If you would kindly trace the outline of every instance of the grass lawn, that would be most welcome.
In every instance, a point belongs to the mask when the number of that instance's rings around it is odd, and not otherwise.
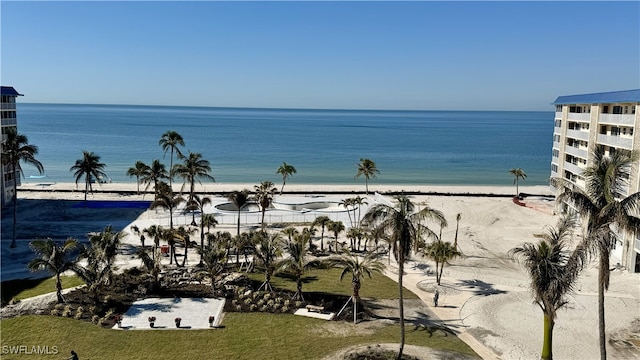
[[[55,281],[55,277],[50,278],[34,279],[24,279],[4,281],[0,285],[0,291],[2,295],[2,303],[6,303],[12,299],[21,300],[23,299],[56,291]],[[62,276],[61,281],[63,289],[66,289],[85,284],[81,279],[74,275],[75,276]]]
[[[84,359],[224,359],[319,359],[345,347],[368,343],[395,342],[399,341],[399,325],[385,325],[375,329],[366,331],[351,323],[331,322],[287,314],[279,315],[260,313],[227,313],[224,320],[224,328],[212,330],[142,330],[128,331],[104,329],[90,323],[77,321],[69,318],[31,315],[0,321],[2,336],[0,346],[3,350],[2,359],[23,359],[25,355],[7,354],[6,347],[19,345],[56,347],[62,356],[67,356],[72,348]],[[474,355],[473,351],[456,337],[437,331],[431,334],[425,330],[408,325],[406,335],[406,344],[425,346]],[[42,358],[51,359],[51,355],[29,355],[34,359]]]
[[[351,283],[351,274],[346,275],[340,282],[341,269],[332,268],[330,269],[313,269],[307,273],[303,279],[303,293],[308,292],[323,292],[351,296],[352,292]],[[387,299],[399,299],[399,292],[398,284],[383,274],[374,273],[371,278],[365,277],[362,281],[362,286],[360,290],[360,296],[364,298]],[[296,292],[296,287],[295,280],[284,274],[279,274],[272,277],[271,282],[273,288],[287,289]],[[257,269],[254,273],[246,274],[253,280],[264,282],[264,274]],[[416,295],[405,288],[404,295],[404,299],[419,299]]]
[[[399,325],[381,323],[374,326],[354,325],[349,322],[327,321],[288,314],[252,313],[226,313],[220,329],[195,330],[177,329],[155,330],[119,330],[105,329],[90,323],[69,318],[44,315],[23,316],[0,321],[0,345],[2,360],[23,359],[26,354],[10,354],[11,347],[26,346],[30,350],[38,346],[58,350],[58,355],[42,355],[30,354],[29,359],[47,359],[68,357],[71,349],[76,351],[81,359],[169,359],[319,359],[329,355],[340,349],[360,344],[395,343],[399,341]],[[463,354],[476,355],[471,348],[455,336],[439,330],[431,332],[424,328],[406,324],[406,344],[459,352]],[[351,292],[351,278],[339,279],[340,269],[317,269],[306,274],[303,292],[328,292],[350,296]],[[379,299],[393,299],[398,297],[398,284],[382,274],[375,274],[371,279],[367,278],[362,283],[361,296]],[[274,276],[272,286],[294,290],[295,282],[285,276]],[[263,275],[259,272],[248,275],[253,279],[263,281]],[[405,298],[416,299],[416,295],[405,289]],[[51,291],[56,288],[52,284]]]

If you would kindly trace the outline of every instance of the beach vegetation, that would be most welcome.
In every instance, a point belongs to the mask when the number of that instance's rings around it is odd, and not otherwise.
[[[324,215],[323,215],[316,217],[311,226],[311,227],[320,226],[321,228],[321,235],[320,250],[324,252],[324,235],[325,229],[330,222],[331,222],[330,218]]]
[[[180,226],[175,229],[166,229],[165,232],[167,241],[169,241],[170,246],[173,246],[173,257],[177,266],[179,267],[183,267],[187,264],[188,253],[189,247],[191,243],[191,237],[197,230],[194,228],[187,226]],[[181,243],[184,248],[184,255],[182,255],[183,259],[181,264],[178,263],[178,255],[175,246],[177,243]]]
[[[455,258],[462,255],[456,248],[456,247],[449,242],[444,242],[439,239],[426,245],[423,250],[423,255],[428,258],[434,261],[436,266],[435,268],[436,280],[437,284],[440,285],[442,277],[443,270],[446,263]]]
[[[93,192],[92,183],[96,182],[100,183],[100,179],[108,177],[104,171],[106,164],[100,162],[100,156],[92,152],[82,150],[83,158],[76,160],[75,164],[69,170],[74,172],[76,186],[84,177],[85,187],[84,202],[86,207],[87,195],[89,191]]]
[[[357,172],[354,178],[355,179],[359,178],[360,176],[364,176],[365,180],[366,190],[366,194],[369,194],[368,185],[369,179],[378,177],[376,176],[381,172],[377,168],[375,162],[370,159],[366,158],[361,158],[359,163],[357,165]]]
[[[201,257],[203,261],[204,267],[211,281],[212,294],[216,294],[216,278],[226,270],[227,260],[227,252],[221,244],[214,243],[214,244],[208,246],[201,250]]]
[[[253,253],[256,258],[258,263],[264,270],[265,279],[258,289],[258,291],[263,289],[273,292],[273,289],[271,283],[271,278],[276,271],[276,265],[278,260],[283,254],[284,241],[279,233],[268,233],[264,231],[260,231],[255,234],[255,245],[253,249]]]
[[[461,213],[458,213],[456,216],[456,227],[454,241],[454,247],[457,251],[458,247],[458,240],[459,224],[462,217]]]
[[[164,132],[161,137],[159,141],[159,145],[161,146],[163,151],[166,157],[167,151],[170,151],[169,183],[169,186],[172,187],[172,179],[174,175],[173,160],[175,153],[179,159],[183,157],[183,155],[179,147],[180,146],[186,146],[182,136],[178,132],[171,130]]]
[[[562,188],[557,198],[559,204],[568,203],[580,214],[586,227],[586,235],[584,239],[587,248],[590,252],[598,257],[598,320],[600,351],[601,359],[606,359],[606,346],[604,292],[609,289],[610,273],[610,257],[618,238],[618,233],[636,233],[640,227],[640,219],[637,215],[640,211],[640,192],[628,194],[630,188],[629,179],[633,163],[638,161],[640,153],[621,149],[611,149],[607,152],[604,146],[599,145],[594,148],[592,155],[593,162],[583,172],[586,186],[583,190],[567,180],[560,178],[552,178],[552,185]]]
[[[150,167],[143,162],[139,160],[135,162],[134,166],[129,168],[126,173],[127,176],[131,177],[136,176],[137,194],[141,193],[140,192],[140,186],[141,178],[148,174],[150,170]]]
[[[61,275],[64,272],[71,269],[76,260],[72,255],[78,246],[78,240],[69,237],[64,243],[60,244],[49,238],[46,239],[37,239],[30,242],[29,246],[36,253],[36,258],[30,261],[27,266],[29,270],[36,271],[45,270],[55,275],[56,281],[56,295],[58,303],[63,303]]]
[[[370,227],[376,227],[389,236],[391,248],[398,265],[399,306],[400,324],[400,345],[398,355],[398,360],[402,357],[405,341],[404,311],[403,294],[403,285],[404,263],[411,255],[412,243],[417,240],[418,234],[434,238],[438,236],[419,220],[428,220],[435,221],[442,226],[446,226],[446,220],[442,212],[426,205],[420,210],[416,212],[414,203],[405,195],[395,196],[395,204],[377,204],[370,208],[363,218],[363,222]]]
[[[199,225],[200,233],[200,249],[204,249],[204,244],[205,234],[204,229],[206,226],[208,232],[218,224],[218,222],[215,218],[215,215],[211,213],[205,215],[204,210],[205,206],[211,204],[211,198],[205,196],[201,197],[195,194],[193,196],[187,204],[185,209],[192,211],[198,211],[200,214],[200,221]],[[192,219],[192,225],[197,225],[195,223],[195,219]],[[202,255],[200,259],[200,264],[202,264]]]
[[[251,199],[250,193],[248,189],[244,189],[240,191],[234,191],[228,194],[227,195],[227,199],[233,203],[236,207],[237,211],[237,236],[241,235],[240,234],[241,212],[244,207],[250,203]]]
[[[519,179],[525,180],[527,176],[526,172],[521,168],[513,168],[509,170],[509,172],[513,177],[514,175],[514,185],[516,185],[516,192],[515,196],[518,197],[520,195],[518,186],[519,184]]]
[[[279,166],[276,172],[276,174],[280,174],[282,177],[283,182],[281,187],[280,194],[282,194],[287,179],[298,171],[296,169],[293,165],[285,163],[284,161],[283,164]]]
[[[115,265],[115,259],[117,254],[118,248],[126,234],[120,231],[114,231],[111,225],[105,227],[102,232],[89,234],[89,245],[84,244],[79,245],[80,251],[77,261],[72,264],[71,268],[88,286],[97,303],[97,295],[99,287],[109,286],[112,280],[114,273],[117,269]],[[86,262],[86,265],[82,265],[81,262]]]
[[[4,138],[2,142],[2,165],[10,167],[14,177],[13,182],[17,185],[17,179],[14,178],[20,174],[24,175],[21,166],[21,162],[33,165],[41,175],[44,170],[43,164],[34,157],[38,154],[38,147],[29,143],[26,135],[18,133],[16,128],[9,127],[3,130]],[[17,199],[18,187],[14,185],[12,197],[13,214],[12,225],[12,240],[9,248],[14,248],[17,246],[16,239],[17,213]]]
[[[154,243],[152,254],[153,259],[155,260],[155,254],[160,244],[160,240],[162,237],[162,228],[160,225],[156,225],[154,224],[145,229],[144,228],[142,232],[146,234],[153,239]]]
[[[345,231],[345,227],[343,223],[344,222],[337,220],[339,221],[330,221],[327,225],[328,230],[331,231],[334,235],[334,242],[335,246],[334,250],[337,254],[338,252],[338,238],[340,233],[344,231]]]
[[[186,200],[178,194],[175,194],[171,188],[167,183],[161,181],[156,185],[158,186],[156,199],[150,204],[150,209],[162,208],[169,211],[169,221],[170,229],[173,229],[173,215],[174,211],[179,205]]]
[[[584,244],[580,244],[572,250],[569,250],[571,232],[576,223],[572,216],[563,216],[555,228],[549,228],[542,236],[538,244],[526,243],[509,251],[510,256],[514,257],[522,263],[528,273],[531,282],[530,287],[536,304],[540,307],[543,313],[544,324],[543,329],[543,344],[540,359],[547,360],[553,359],[552,347],[553,343],[553,330],[558,310],[568,304],[567,293],[573,290],[582,269],[587,260],[587,252]]]
[[[147,172],[142,175],[141,179],[142,183],[146,184],[145,193],[153,183],[154,191],[154,199],[158,197],[158,191],[159,187],[158,184],[162,181],[169,178],[169,175],[166,169],[166,166],[157,159],[154,159],[151,164]]]
[[[289,226],[281,230],[281,233],[288,236],[288,240],[289,242],[293,241],[293,237],[300,233],[299,232],[294,226]]]
[[[192,211],[192,225],[196,226],[195,218],[195,214],[194,210],[203,210],[199,207],[188,206],[189,204],[194,204],[196,194],[195,189],[195,184],[197,181],[200,185],[202,179],[213,181],[215,181],[214,177],[210,175],[211,169],[209,161],[202,158],[202,154],[189,152],[187,156],[183,158],[183,163],[177,163],[173,169],[173,173],[179,177],[183,178],[184,182],[182,186],[181,192],[183,192],[186,185],[189,184],[189,195],[186,201],[188,207],[184,210]]]
[[[330,266],[342,269],[340,276],[340,282],[347,275],[351,275],[352,294],[350,299],[353,304],[353,316],[354,324],[356,324],[357,318],[357,304],[360,299],[359,291],[360,291],[362,281],[366,276],[370,278],[373,272],[383,273],[382,272],[386,266],[378,260],[378,256],[374,253],[370,253],[363,257],[358,256],[352,253],[348,249],[344,249],[342,254],[338,256],[333,256],[325,261]]]
[[[265,213],[267,209],[271,206],[274,196],[274,195],[277,190],[274,185],[272,181],[263,181],[258,185],[254,186],[256,200],[261,211],[261,224],[263,231],[265,228]]]
[[[152,249],[152,256],[150,256],[147,250],[141,247],[136,253],[142,262],[142,269],[149,275],[150,275],[152,280],[151,285],[151,290],[159,289],[160,287],[159,275],[160,275],[162,269],[161,260],[160,262],[161,257],[157,252],[156,248]]]
[[[304,298],[302,290],[304,274],[310,269],[319,265],[320,263],[316,260],[308,258],[309,250],[306,243],[307,243],[305,236],[301,233],[294,235],[293,241],[289,241],[285,244],[284,249],[285,252],[288,256],[278,262],[277,267],[278,271],[288,272],[294,276],[296,283],[296,291],[292,297],[292,300],[304,301]]]

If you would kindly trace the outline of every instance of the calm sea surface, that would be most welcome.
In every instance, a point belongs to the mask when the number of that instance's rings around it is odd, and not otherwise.
[[[81,155],[82,150],[92,151],[100,155],[113,182],[131,182],[136,180],[126,176],[126,170],[139,159],[148,164],[154,159],[159,159],[169,166],[169,153],[165,156],[158,142],[164,131],[175,130],[182,135],[186,144],[184,151],[201,152],[211,163],[216,182],[237,183],[258,183],[266,179],[281,184],[281,177],[274,172],[283,161],[295,166],[298,171],[288,182],[297,183],[352,184],[360,157],[375,160],[380,173],[373,183],[412,184],[510,185],[514,180],[507,170],[521,166],[528,175],[524,185],[546,185],[549,174],[554,112],[432,111],[367,111],[222,108],[154,106],[40,104],[18,103],[18,130],[29,137],[29,142],[39,147],[38,159],[44,164],[46,176],[57,182],[74,182],[69,169]],[[26,177],[38,174],[34,167],[23,165]]]

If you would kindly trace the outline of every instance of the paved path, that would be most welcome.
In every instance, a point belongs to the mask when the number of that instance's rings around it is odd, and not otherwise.
[[[459,292],[455,294],[447,295],[445,300],[441,295],[440,302],[441,306],[437,307],[433,306],[433,293],[419,288],[419,284],[426,279],[423,271],[416,271],[411,269],[414,262],[409,261],[405,266],[405,274],[403,277],[403,286],[418,296],[442,322],[442,323],[455,332],[458,337],[468,345],[481,357],[486,360],[497,360],[501,358],[498,355],[479,341],[468,332],[460,315],[460,312],[465,303],[469,298],[469,294],[465,292]],[[390,263],[384,273],[384,274],[395,281],[398,279],[398,269],[396,263]]]

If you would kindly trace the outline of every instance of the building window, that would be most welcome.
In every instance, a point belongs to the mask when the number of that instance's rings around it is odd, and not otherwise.
[[[622,106],[613,106],[613,114],[621,114],[623,113],[623,109]]]

